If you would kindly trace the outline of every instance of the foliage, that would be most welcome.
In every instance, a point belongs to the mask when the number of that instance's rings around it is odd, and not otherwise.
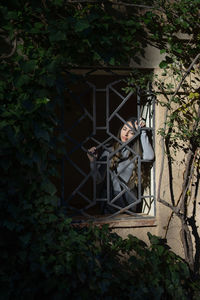
[[[110,3],[76,3],[60,0],[42,1],[36,0],[22,1],[13,0],[0,3],[1,26],[0,30],[1,52],[0,77],[0,130],[1,158],[0,199],[1,299],[35,299],[39,297],[54,299],[62,299],[68,296],[75,299],[86,299],[90,297],[96,299],[149,299],[149,294],[156,299],[164,299],[168,297],[187,298],[189,293],[198,294],[199,285],[192,281],[187,265],[155,237],[149,236],[151,244],[150,248],[132,236],[124,240],[105,229],[92,228],[88,229],[74,229],[69,221],[63,216],[59,206],[59,199],[53,178],[58,177],[59,160],[64,151],[63,137],[59,135],[60,125],[56,111],[62,100],[62,94],[71,78],[63,76],[63,71],[72,67],[82,65],[104,66],[121,65],[129,62],[130,57],[136,61],[141,56],[148,41],[160,47],[159,40],[163,43],[161,48],[168,53],[175,53],[182,59],[192,59],[199,46],[194,49],[194,43],[199,40],[198,30],[198,22],[193,22],[197,14],[197,0],[190,3],[186,0],[173,3],[173,9],[169,7],[168,1],[164,1],[164,7],[169,13],[164,23],[162,17],[158,18],[157,11],[148,11],[140,14],[137,5],[129,9],[125,8],[123,14],[117,5],[113,7]],[[175,35],[175,19],[179,20],[177,24],[182,32],[191,33],[191,23],[193,35],[188,48],[180,48],[186,44],[177,42]],[[198,91],[190,90],[189,99],[196,101]],[[127,262],[119,254],[129,255],[134,251]],[[179,13],[181,18],[174,18],[174,12]],[[185,21],[187,15],[190,26],[186,26]],[[161,67],[169,66],[164,62]],[[171,47],[166,49],[167,42]],[[154,1],[158,6],[160,1]],[[189,11],[189,16],[183,10]],[[182,55],[188,50],[187,55]]]
[[[172,55],[180,59],[185,66],[189,66],[189,65],[200,51],[199,34],[200,25],[198,21],[199,9],[199,0],[189,1],[191,0],[183,0],[175,1],[167,0],[163,1],[157,0],[159,1],[155,1],[155,9],[150,11],[146,12],[146,18],[145,23],[147,24],[150,35],[149,38],[149,42],[153,43],[159,50],[160,48],[162,54],[166,54],[165,59],[161,63],[160,67],[162,68],[173,62]]]
[[[199,113],[199,101],[200,97],[199,88],[200,75],[198,67],[192,68],[188,77],[181,85],[181,91],[179,91],[174,94],[174,92],[180,83],[183,77],[185,71],[183,65],[181,70],[181,63],[172,56],[173,60],[171,64],[164,67],[162,77],[155,79],[155,83],[159,91],[163,93],[165,98],[160,101],[160,104],[164,107],[166,107],[169,111],[166,122],[169,130],[164,133],[161,129],[160,133],[166,137],[164,138],[170,139],[170,145],[175,153],[182,149],[186,154],[190,143],[193,150],[197,149],[200,142],[199,136],[200,136],[199,126],[198,126],[200,118]]]
[[[158,103],[165,108],[165,114],[164,127],[158,130],[162,137],[162,142],[163,154],[158,189],[158,201],[171,209],[171,216],[169,219],[169,224],[175,214],[181,220],[181,229],[180,234],[186,260],[193,271],[198,274],[200,270],[200,253],[199,248],[200,236],[196,223],[199,218],[198,202],[197,201],[199,190],[199,169],[200,159],[199,155],[200,135],[200,94],[199,83],[200,79],[199,64],[200,59],[199,36],[200,25],[198,21],[199,9],[199,1],[190,1],[186,0],[174,1],[167,0],[165,1],[154,1],[154,8],[145,12],[143,21],[148,31],[148,43],[158,48],[164,57],[159,66],[162,75],[154,75],[154,89],[158,99]],[[170,195],[168,199],[162,198],[161,193],[163,179],[164,161],[165,154],[166,154],[169,178],[169,187]],[[183,172],[180,195],[175,194],[176,187],[174,183],[176,168],[178,164],[182,164]],[[127,92],[135,89],[134,83],[138,81],[133,73],[128,83]],[[143,83],[148,77],[138,80]],[[182,155],[181,160],[178,158]],[[167,229],[171,226],[168,224]]]
[[[199,165],[200,159],[199,155],[200,133],[200,129],[199,125],[200,119],[199,82],[200,74],[196,64],[200,55],[198,54],[193,62],[186,71],[179,61],[173,59],[171,64],[164,67],[164,79],[160,78],[157,82],[158,89],[163,93],[165,100],[160,101],[160,104],[166,108],[166,112],[165,127],[160,129],[160,134],[162,135],[167,156],[169,177],[170,193],[170,199],[168,202],[160,197],[161,185],[159,186],[158,201],[171,208],[172,214],[177,216],[181,222],[181,229],[180,233],[186,260],[190,266],[191,270],[195,273],[199,274],[200,268],[199,249],[199,245],[200,238],[196,223],[199,217],[199,212],[197,208],[197,198],[199,190]],[[183,176],[181,194],[175,196],[175,186],[173,181],[174,173],[173,165],[178,165],[182,164],[183,170]],[[183,155],[181,161],[177,157],[181,150]],[[160,176],[160,183],[162,178],[162,170]],[[193,246],[192,234],[195,241]]]
[[[130,235],[124,240],[115,233],[111,233],[107,226],[100,228],[92,226],[88,228],[73,228],[71,221],[61,216],[57,217],[54,216],[54,220],[41,224],[37,238],[30,237],[31,243],[29,251],[21,250],[23,253],[17,253],[16,261],[7,266],[7,277],[3,279],[4,289],[1,288],[1,295],[2,299],[35,299],[39,297],[54,299],[64,299],[67,297],[74,299],[86,299],[90,298],[97,299],[167,299],[171,298],[176,299],[197,299],[195,295],[199,295],[200,289],[199,284],[192,281],[188,267],[180,257],[171,252],[165,241],[149,233],[150,248],[142,241]],[[28,244],[28,239],[24,238],[21,242],[24,246]],[[125,255],[128,255],[128,259],[121,258]],[[46,225],[50,227],[46,231]]]
[[[163,14],[152,16],[153,23],[150,30],[155,44],[159,48],[161,53],[165,53],[165,59],[160,63],[160,67],[163,72],[161,77],[155,77],[154,83],[157,93],[165,96],[159,102],[166,110],[166,118],[164,121],[164,127],[159,130],[164,142],[163,147],[167,155],[170,195],[170,199],[162,199],[161,194],[161,186],[163,170],[161,166],[160,183],[158,187],[158,200],[166,206],[171,208],[172,214],[171,216],[175,215],[181,220],[181,229],[180,234],[186,260],[194,273],[199,274],[200,259],[199,244],[200,238],[196,223],[199,217],[197,198],[199,190],[199,164],[200,160],[199,153],[200,136],[199,125],[200,120],[199,83],[200,79],[199,66],[200,53],[199,44],[199,22],[195,22],[199,12],[199,1],[190,2],[185,0],[175,2],[165,1],[162,9]],[[183,176],[181,194],[175,196],[175,186],[173,181],[175,166],[182,163],[183,171]],[[159,34],[159,39],[155,38],[156,31],[155,26],[160,27]],[[182,151],[183,156],[180,162],[179,160],[180,151]],[[163,157],[162,166],[164,165],[164,155]],[[193,245],[192,234],[195,242]]]

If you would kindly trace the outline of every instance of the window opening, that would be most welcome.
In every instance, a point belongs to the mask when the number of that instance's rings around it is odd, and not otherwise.
[[[125,85],[124,77],[109,76],[91,75],[89,79],[84,83],[72,86],[66,93],[68,106],[63,101],[63,125],[64,135],[67,140],[67,145],[66,154],[63,159],[62,168],[61,204],[66,208],[66,214],[70,216],[79,218],[83,217],[95,219],[104,218],[123,218],[129,216],[139,218],[155,216],[155,168],[152,160],[144,159],[132,146],[136,140],[140,139],[142,132],[146,132],[153,148],[154,148],[154,121],[155,98],[149,83],[146,90],[142,90],[138,87],[136,92],[125,93],[123,89]],[[135,131],[131,139],[126,142],[122,142],[117,135],[117,129],[124,126],[131,130],[133,129],[128,121],[129,117],[135,117],[138,123],[142,117],[146,122],[145,127]],[[111,165],[120,151],[125,151],[127,156],[121,157],[120,166],[117,170]],[[129,176],[134,165],[135,181],[134,187],[127,184],[126,180],[126,172]],[[98,152],[98,158],[95,153],[90,155],[95,157],[92,166],[88,158],[88,149],[94,146]],[[142,175],[146,166],[146,177],[148,184],[144,185],[142,179]],[[119,147],[115,150],[110,147],[113,142],[117,142]],[[103,169],[104,179],[99,182],[98,177]],[[113,181],[118,190],[113,192]]]

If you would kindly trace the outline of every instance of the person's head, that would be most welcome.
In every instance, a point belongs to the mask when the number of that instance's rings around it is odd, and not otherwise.
[[[130,118],[132,119],[128,119],[121,128],[118,134],[118,138],[123,142],[126,142],[132,138],[135,134],[136,130],[135,123],[137,119],[135,118]]]

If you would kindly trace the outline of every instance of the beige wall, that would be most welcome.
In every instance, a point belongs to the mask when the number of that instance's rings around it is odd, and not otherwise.
[[[121,236],[125,237],[129,234],[135,235],[147,242],[147,233],[148,231],[163,238],[167,238],[168,245],[179,255],[184,257],[183,247],[181,242],[180,233],[180,220],[172,213],[171,209],[157,202],[156,207],[155,227],[150,226],[144,227],[140,227],[140,225],[130,228],[119,228],[113,229]],[[155,73],[161,78],[162,78],[162,70],[159,69],[159,64],[164,57],[163,55],[160,55],[160,51],[153,47],[147,47],[146,51],[146,55],[141,61],[141,65],[139,66],[133,62],[130,63],[131,67],[149,68],[153,68]],[[181,195],[182,184],[184,172],[184,166],[181,162],[186,154],[182,153],[178,153],[176,160],[172,167],[173,171],[173,182],[175,203],[177,203]],[[163,158],[163,153],[162,140],[160,135],[156,134],[155,144],[156,162],[155,160],[156,176],[156,196],[157,194],[162,162]],[[169,203],[171,203],[167,160],[165,156],[164,161],[164,167],[162,177],[161,192],[160,196]],[[155,114],[155,131],[157,132],[159,128],[163,127],[164,121],[165,109],[157,104]],[[169,81],[173,78],[169,76],[162,79]],[[200,226],[200,218],[197,218],[197,226]],[[191,212],[193,208],[193,203],[189,203]],[[199,201],[200,195],[197,195],[197,201]],[[165,100],[160,96],[159,100]],[[197,230],[200,236],[200,229]],[[197,211],[198,213],[198,206]]]
[[[163,238],[167,238],[168,245],[178,254],[183,256],[183,249],[180,237],[180,221],[176,216],[172,215],[172,210],[157,201],[156,206],[156,216],[145,219],[139,219],[120,221],[120,220],[113,222],[113,220],[107,221],[102,221],[102,223],[109,223],[112,229],[125,239],[130,234],[134,235],[148,243],[147,231]],[[155,150],[156,158],[155,162],[156,178],[156,197],[157,195],[159,181],[163,158],[163,148],[161,136],[157,134],[158,129],[163,127],[164,123],[165,109],[157,104],[155,111]],[[139,66],[133,62],[130,63],[130,67],[134,68],[154,69],[155,74],[162,78],[162,70],[159,69],[159,64],[164,57],[164,55],[160,55],[160,51],[153,47],[146,47],[146,54],[144,58],[142,58],[141,65]],[[183,179],[183,174],[184,170],[183,165],[181,162],[185,154],[179,153],[176,158],[176,163],[173,164],[173,181],[175,202],[177,202],[181,195],[181,191]],[[164,161],[164,166],[161,185],[161,192],[160,196],[169,203],[171,203],[167,160],[165,156]],[[167,77],[163,77],[163,80],[171,81],[172,77],[170,75]],[[163,96],[159,96],[159,100],[163,100]],[[123,73],[127,75],[127,70]],[[200,220],[198,220],[199,224],[200,226]],[[122,68],[121,75],[123,72]]]

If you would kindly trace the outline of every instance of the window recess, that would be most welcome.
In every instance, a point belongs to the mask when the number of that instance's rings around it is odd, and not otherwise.
[[[142,90],[139,86],[127,94],[124,90],[126,86],[125,75],[114,74],[109,72],[103,75],[96,74],[91,72],[87,79],[68,85],[66,89],[62,100],[61,115],[62,132],[66,141],[66,153],[62,160],[62,173],[60,193],[61,203],[65,210],[67,216],[71,217],[78,222],[84,221],[89,219],[96,221],[112,220],[151,218],[155,216],[155,172],[154,161],[144,160],[142,156],[135,152],[131,145],[135,140],[139,138],[143,129],[138,131],[133,137],[130,142],[125,143],[125,147],[117,135],[118,129],[125,124],[130,117],[134,117],[139,121],[140,118],[144,118],[146,122],[145,131],[154,150],[154,127],[155,97],[151,89],[150,82],[146,88]],[[111,161],[116,153],[124,148],[128,151],[130,156],[117,172],[111,168]],[[135,184],[134,188],[127,184],[122,175],[124,171],[134,165],[135,169]],[[95,158],[92,168],[87,155],[89,149],[94,146],[97,150],[99,156]],[[117,183],[119,194],[113,193],[113,179]],[[118,150],[114,151],[110,146],[115,142],[119,144]],[[98,175],[103,169],[103,181],[98,181]],[[142,176],[145,172],[146,179],[146,184],[143,183]],[[104,152],[108,154],[103,157]],[[129,195],[127,199],[125,195]]]

